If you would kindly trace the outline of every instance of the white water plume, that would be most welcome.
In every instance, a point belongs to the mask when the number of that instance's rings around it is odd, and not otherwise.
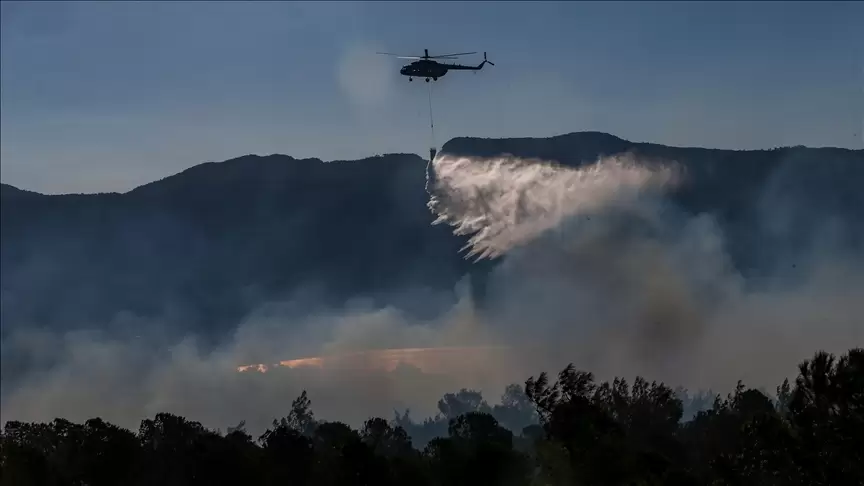
[[[638,164],[631,156],[618,156],[599,159],[596,163],[579,168],[569,168],[550,162],[509,156],[491,159],[440,155],[432,162],[436,180],[430,188],[430,209],[438,215],[435,224],[445,223],[453,226],[455,234],[470,235],[468,256],[475,256],[479,259],[496,257],[535,238],[541,234],[559,225],[567,218],[602,207],[634,201],[643,191],[654,191],[676,182],[676,172],[673,166]]]
[[[840,354],[849,344],[860,345],[860,335],[851,322],[863,313],[860,256],[833,254],[815,249],[796,255],[796,262],[814,270],[800,271],[795,282],[778,275],[764,275],[755,282],[738,267],[728,248],[737,243],[715,213],[681,207],[672,194],[682,188],[684,169],[674,162],[646,160],[630,155],[602,157],[594,163],[572,168],[541,161],[508,156],[495,158],[441,156],[434,160],[429,207],[439,216],[436,222],[450,224],[456,234],[469,235],[468,252],[479,259],[508,254],[487,279],[484,321],[515,348],[530,342],[542,348],[541,365],[525,365],[549,370],[575,360],[577,366],[607,377],[639,374],[686,386],[731,389],[739,378],[754,386],[774,386],[793,373],[797,363],[818,348]],[[771,207],[770,215],[783,213],[785,207]],[[764,348],[763,342],[784,343],[776,348]],[[800,228],[801,233],[819,233],[812,228]],[[852,269],[838,275],[836,268]]]

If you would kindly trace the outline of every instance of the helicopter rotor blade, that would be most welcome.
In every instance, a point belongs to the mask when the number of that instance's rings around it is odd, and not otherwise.
[[[476,51],[474,52],[455,53],[449,54],[445,54],[433,56],[428,56],[431,58],[450,58],[458,56],[468,55],[472,54],[476,54]]]
[[[393,53],[383,52],[376,52],[376,54],[383,55],[387,55],[396,57],[405,58],[406,56],[401,56],[401,55]],[[406,57],[417,57],[415,56],[408,56]]]
[[[405,56],[392,53],[378,52],[375,54],[387,55],[395,57],[399,59],[417,60],[426,59],[428,59],[426,57],[422,56]]]
[[[462,53],[446,54],[431,56],[405,56],[393,53],[385,52],[377,52],[375,54],[392,56],[401,59],[419,60],[424,59],[447,59],[451,60],[456,59],[460,56],[472,54],[476,54],[476,52],[468,52]]]
[[[401,59],[413,60],[432,59],[446,59],[450,60],[459,59],[456,57],[441,56],[437,56],[433,57],[431,56],[428,58],[424,57],[412,56],[395,56],[396,58]]]

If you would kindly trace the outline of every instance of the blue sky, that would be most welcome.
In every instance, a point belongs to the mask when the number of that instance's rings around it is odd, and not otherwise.
[[[495,66],[476,74],[451,72],[433,87],[437,145],[455,136],[548,136],[580,130],[601,130],[627,139],[677,145],[748,149],[800,144],[862,148],[864,106],[864,3],[524,2],[376,2],[281,3],[277,2],[2,2],[0,97],[0,179],[7,184],[47,193],[124,191],[205,161],[217,161],[250,153],[347,160],[385,152],[428,153],[428,86],[397,75],[401,60],[374,55],[377,50],[403,53],[487,51]],[[479,63],[480,55],[465,57],[465,63]]]

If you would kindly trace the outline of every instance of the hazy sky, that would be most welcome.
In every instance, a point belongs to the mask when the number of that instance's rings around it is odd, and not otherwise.
[[[392,151],[426,154],[430,143],[427,85],[398,75],[401,60],[374,55],[377,49],[400,53],[486,51],[495,65],[476,74],[452,72],[433,86],[437,145],[455,136],[547,136],[582,130],[601,130],[635,141],[724,148],[764,148],[796,144],[861,148],[864,100],[864,3],[794,3],[460,2],[298,3],[258,2],[3,2],[2,7],[2,72],[0,128],[1,181],[46,193],[124,191],[205,161],[217,161],[250,153],[347,160]],[[464,58],[465,63],[479,63],[480,55]]]

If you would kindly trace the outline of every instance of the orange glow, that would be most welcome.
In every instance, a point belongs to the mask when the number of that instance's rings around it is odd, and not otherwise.
[[[323,367],[323,361],[321,357],[313,357],[311,358],[303,358],[291,360],[281,361],[277,364],[279,366],[291,368],[312,367]]]
[[[257,371],[265,374],[268,370],[268,366],[264,364],[255,364],[253,365],[247,365],[239,366],[238,369],[239,372],[253,371]]]
[[[439,372],[473,364],[491,357],[497,352],[509,349],[502,346],[476,346],[470,347],[403,348],[360,351],[333,355],[312,357],[281,361],[272,365],[262,364],[243,365],[237,368],[239,372],[257,371],[264,374],[273,368],[284,367],[293,369],[300,368],[374,370],[392,371],[403,365],[413,366],[425,372]]]

